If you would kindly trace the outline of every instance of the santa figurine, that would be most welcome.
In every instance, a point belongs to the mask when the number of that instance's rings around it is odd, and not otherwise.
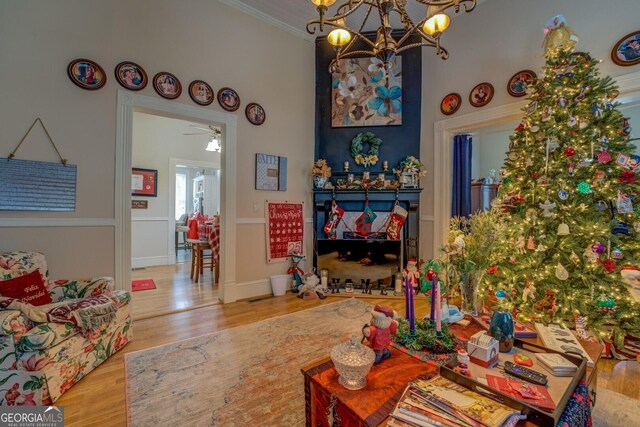
[[[416,294],[420,278],[420,272],[417,266],[417,262],[415,258],[410,258],[407,263],[406,267],[403,271],[403,276],[407,279],[408,277],[408,282]],[[410,289],[406,289],[407,292]]]
[[[372,311],[371,325],[365,324],[362,330],[363,335],[368,341],[375,354],[375,365],[392,356],[389,347],[392,336],[395,336],[398,328],[398,322],[393,318],[395,313],[389,306],[375,305]]]
[[[640,302],[640,268],[634,266],[626,265],[622,267],[620,273],[624,283],[635,302]]]

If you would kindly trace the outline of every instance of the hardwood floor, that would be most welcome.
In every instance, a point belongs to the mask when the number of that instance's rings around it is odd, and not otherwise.
[[[138,320],[156,316],[168,314],[178,311],[196,308],[219,303],[218,296],[218,288],[214,281],[214,272],[205,269],[204,274],[196,285],[190,277],[190,252],[180,249],[179,254],[181,260],[185,258],[186,262],[168,266],[155,266],[132,270],[132,280],[139,279],[153,279],[157,289],[132,292],[132,313],[134,320]]]
[[[55,404],[65,406],[65,426],[86,426],[90,425],[111,426],[126,425],[125,379],[124,354],[137,351],[238,326],[340,300],[335,298],[328,298],[324,300],[302,300],[289,293],[282,297],[270,297],[224,305],[218,304],[190,311],[135,321],[133,327],[134,340],[123,349],[105,362],[61,397]],[[598,387],[610,389],[640,400],[640,390],[637,386],[640,375],[640,369],[637,362],[618,362],[607,360],[599,363]],[[390,306],[402,314],[404,309],[404,301],[367,298],[366,302],[371,304],[382,303]],[[416,305],[416,314],[423,317],[426,313],[426,304],[421,304],[419,300]],[[606,405],[605,401],[599,400],[598,405]]]

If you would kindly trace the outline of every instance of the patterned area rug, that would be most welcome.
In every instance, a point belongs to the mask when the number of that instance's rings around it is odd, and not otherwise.
[[[304,389],[301,368],[329,355],[331,349],[352,334],[360,334],[361,327],[370,320],[370,305],[353,299],[330,304],[179,342],[125,355],[125,364],[127,387],[127,407],[129,424],[133,426],[178,425],[245,426],[253,425],[278,426],[304,426]]]
[[[132,292],[156,289],[156,286],[153,280],[154,279],[141,279],[139,280],[132,280]]]
[[[593,427],[611,427],[632,426],[640,424],[640,400],[633,399],[616,392],[599,387],[597,391],[597,396],[596,405],[593,409],[592,413],[593,419]]]

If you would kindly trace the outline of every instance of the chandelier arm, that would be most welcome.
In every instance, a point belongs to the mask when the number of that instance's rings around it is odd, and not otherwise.
[[[358,9],[364,4],[372,5],[371,0],[357,0],[355,3],[354,0],[349,0],[338,7],[339,14],[338,12],[332,17],[321,16],[321,18],[309,21],[306,25],[306,29],[309,34],[315,34],[317,30],[323,31],[323,24],[329,24],[343,18],[346,19],[346,17],[354,12]],[[340,12],[343,8],[347,12]]]
[[[477,4],[477,0],[443,0],[439,1],[429,0],[414,0],[417,2],[422,4],[426,6],[433,6],[437,7],[444,6],[444,7],[438,11],[443,11],[450,8],[450,7],[454,7],[456,13],[459,12],[460,4],[464,4],[464,11],[468,13],[474,10]]]
[[[397,11],[396,9],[392,10],[397,13],[400,17],[401,22],[406,31],[407,30],[414,26],[413,22],[410,17],[403,5],[401,3],[397,3],[396,5],[397,7]]]
[[[354,56],[359,55],[364,55],[373,56],[373,52],[372,51],[364,50],[356,50],[354,51],[348,52],[342,51],[337,54],[337,59],[340,59]]]
[[[348,31],[354,36],[347,46],[346,46],[341,50],[346,50],[358,39],[360,39],[373,48],[375,47],[375,44],[360,32],[356,31],[344,26],[336,24],[332,22],[325,21],[326,25],[339,29],[343,29]]]

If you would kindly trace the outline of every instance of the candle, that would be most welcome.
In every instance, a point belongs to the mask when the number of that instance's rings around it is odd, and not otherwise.
[[[344,167],[344,171],[347,172],[349,171],[349,162],[347,161],[345,161],[343,167]]]
[[[441,306],[441,291],[440,284],[437,283],[437,280],[434,275],[434,284],[433,284],[436,288],[436,331],[438,336],[440,336],[442,332],[441,317],[442,313]]]
[[[399,270],[395,276],[395,280],[394,295],[399,296],[403,295],[402,294],[402,280]]]
[[[388,161],[384,160],[386,161],[383,161],[383,170],[386,171],[388,170]]]
[[[409,322],[410,318],[409,297],[408,286],[408,277],[405,277],[405,317]]]
[[[405,279],[406,292],[407,296],[407,310],[409,314],[408,316],[409,326],[411,334],[415,334],[415,325],[414,306],[413,295],[414,295],[412,286],[409,282],[409,278],[408,275]]]
[[[328,278],[329,277],[323,276],[321,278],[321,286],[324,288],[322,289],[326,289],[328,284]]]
[[[436,276],[434,272],[430,271],[432,279],[431,305],[430,318],[431,322],[435,321],[435,315],[434,317],[435,312],[436,298],[436,284],[437,280]]]

